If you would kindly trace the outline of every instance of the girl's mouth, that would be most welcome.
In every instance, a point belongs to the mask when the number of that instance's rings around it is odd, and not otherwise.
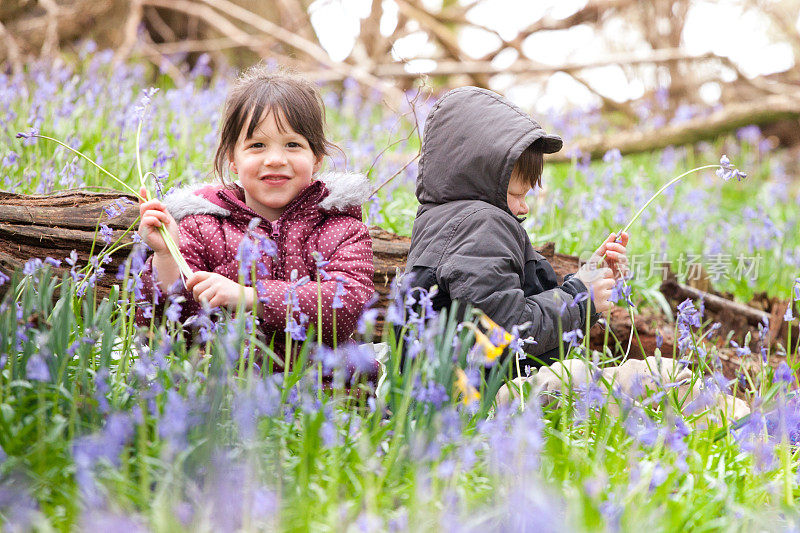
[[[260,177],[261,181],[269,185],[279,185],[289,181],[290,177],[281,175],[267,175]]]

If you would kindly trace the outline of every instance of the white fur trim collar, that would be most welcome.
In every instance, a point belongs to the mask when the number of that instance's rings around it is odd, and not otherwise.
[[[372,187],[364,173],[329,171],[318,175],[316,179],[324,183],[329,192],[328,196],[319,203],[320,209],[342,211],[352,206],[361,206],[369,199]],[[202,183],[174,190],[164,197],[163,202],[167,209],[178,222],[189,215],[211,215],[225,218],[230,215],[230,211],[194,193],[210,184]]]
[[[342,211],[352,206],[361,206],[369,199],[372,187],[370,182],[364,174],[352,172],[343,172],[329,171],[321,174],[316,178],[324,183],[329,192],[328,196],[320,202],[319,207],[326,210],[337,210]]]

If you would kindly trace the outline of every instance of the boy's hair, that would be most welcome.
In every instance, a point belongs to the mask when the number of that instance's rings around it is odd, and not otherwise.
[[[314,155],[318,158],[329,155],[331,150],[339,148],[326,139],[324,130],[325,122],[325,110],[324,103],[316,86],[292,71],[283,67],[276,68],[268,66],[262,62],[252,66],[243,72],[233,85],[226,100],[219,141],[214,160],[214,170],[224,183],[224,169],[246,124],[246,136],[250,138],[267,110],[274,114],[279,130],[284,131],[289,127],[307,140]]]
[[[543,157],[543,152],[536,142],[524,150],[518,159],[514,168],[517,172],[519,177],[531,187],[541,186],[541,179],[543,171],[544,158]]]

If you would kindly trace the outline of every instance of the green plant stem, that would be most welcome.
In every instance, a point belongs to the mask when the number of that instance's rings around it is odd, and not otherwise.
[[[110,172],[98,164],[92,159],[81,152],[76,150],[60,140],[45,135],[35,134],[34,137],[40,138],[54,142],[86,160],[94,166],[100,171],[113,179],[133,195],[139,198],[141,198],[138,192],[133,190],[132,188]]]

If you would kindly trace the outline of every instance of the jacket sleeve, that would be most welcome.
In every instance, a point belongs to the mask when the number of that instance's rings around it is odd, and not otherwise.
[[[536,343],[528,346],[526,351],[535,357],[557,347],[559,342],[559,322],[562,333],[580,327],[581,313],[578,305],[571,305],[575,297],[561,286],[526,297],[521,284],[521,277],[524,266],[525,243],[511,224],[518,224],[514,220],[496,216],[482,216],[480,211],[465,218],[454,232],[445,248],[443,258],[437,272],[440,285],[450,293],[451,297],[473,305],[483,311],[501,326],[509,330],[515,325],[531,323],[525,333],[532,336]]]
[[[333,344],[333,324],[334,302],[342,306],[335,309],[336,321],[336,338],[341,341],[351,336],[366,303],[374,292],[373,276],[374,272],[372,246],[367,226],[360,221],[353,220],[331,247],[332,252],[323,257],[329,262],[324,269],[328,275],[327,279],[320,278],[320,282],[313,278],[302,284],[276,280],[258,280],[256,286],[258,297],[262,301],[261,324],[267,332],[283,332],[287,324],[287,303],[293,290],[300,308],[293,308],[292,312],[295,319],[302,313],[308,316],[309,323],[322,328],[323,340],[328,346]],[[318,295],[321,299],[321,316],[318,312]],[[322,227],[323,238],[330,238]]]
[[[200,237],[200,227],[196,216],[190,216],[181,220],[179,224],[179,247],[181,252],[192,271],[208,270],[203,241],[208,236]],[[145,315],[143,306],[152,304],[154,293],[156,289],[152,261],[154,255],[150,254],[140,275],[142,283],[143,305],[137,306],[136,319],[137,325],[144,326],[149,325],[150,317]],[[177,293],[185,298],[181,305],[181,322],[185,321],[199,311],[200,306],[194,299],[193,295],[182,286]],[[167,295],[165,289],[156,304],[156,308],[151,311],[157,313],[163,312],[164,299]]]

